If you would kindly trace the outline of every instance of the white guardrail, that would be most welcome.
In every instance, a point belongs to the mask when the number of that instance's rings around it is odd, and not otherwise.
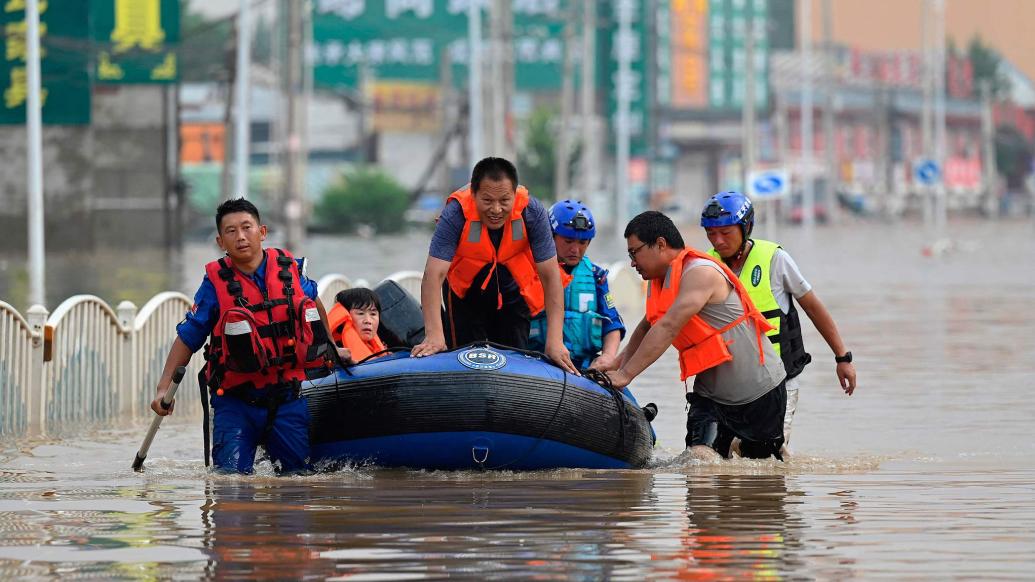
[[[140,309],[126,300],[113,309],[99,297],[78,294],[64,301],[51,313],[38,304],[29,308],[24,316],[6,302],[0,301],[0,437],[54,433],[64,425],[146,416],[175,333],[175,328],[193,304],[187,296],[176,292],[162,292],[151,299]],[[609,279],[616,306],[630,328],[642,318],[644,285],[636,273],[620,262],[611,267]],[[179,410],[200,415],[200,393],[194,380],[204,361],[196,354],[187,370],[187,389],[178,392]],[[356,286],[366,286],[366,280],[352,281],[343,275],[329,274],[318,281],[319,296],[325,305],[330,305],[339,291]],[[402,270],[387,277],[419,299],[422,273]]]

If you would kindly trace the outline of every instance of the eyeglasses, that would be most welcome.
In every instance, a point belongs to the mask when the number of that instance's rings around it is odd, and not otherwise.
[[[649,245],[649,243],[643,243],[635,249],[632,250],[627,253],[630,259],[631,260],[635,260],[636,254],[645,247]]]

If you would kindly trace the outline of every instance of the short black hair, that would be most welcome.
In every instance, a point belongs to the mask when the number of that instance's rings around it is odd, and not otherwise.
[[[361,287],[347,289],[342,291],[335,296],[335,300],[347,309],[361,309],[373,307],[379,312],[381,311],[381,305],[378,297],[376,293],[370,289]]]
[[[656,211],[645,211],[632,219],[625,228],[624,237],[634,235],[641,241],[651,246],[655,244],[658,238],[664,238],[670,247],[677,249],[685,249],[685,244],[681,235],[672,220],[663,213]]]
[[[218,206],[216,213],[216,219],[217,232],[221,232],[221,220],[225,215],[241,212],[246,212],[254,216],[257,223],[261,224],[261,220],[259,212],[255,205],[243,198],[227,199]]]
[[[470,182],[471,192],[476,194],[481,184],[482,180],[487,178],[494,181],[499,181],[505,178],[511,181],[513,188],[517,189],[518,183],[518,177],[517,170],[513,163],[503,158],[495,157],[486,157],[478,162],[473,169]]]

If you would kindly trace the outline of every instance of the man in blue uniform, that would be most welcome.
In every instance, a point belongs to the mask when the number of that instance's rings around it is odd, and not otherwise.
[[[177,335],[170,350],[150,408],[163,417],[173,411],[160,406],[176,367],[187,365],[195,352],[211,337],[206,350],[208,387],[212,389],[211,401],[214,411],[212,456],[218,471],[252,473],[256,447],[262,444],[279,472],[297,472],[309,468],[309,416],[305,398],[300,396],[299,387],[307,368],[322,364],[327,333],[325,312],[317,294],[317,284],[305,275],[305,259],[293,259],[283,250],[262,248],[267,232],[254,205],[241,198],[222,203],[216,212],[217,242],[227,256],[209,264],[190,310],[177,328]]]
[[[615,307],[607,282],[607,270],[592,263],[585,255],[595,233],[595,223],[591,211],[579,201],[565,200],[553,205],[548,212],[565,290],[564,344],[570,350],[572,360],[579,369],[589,368],[607,370],[613,365],[626,330],[623,322]],[[546,327],[545,317],[541,316],[532,321],[529,342],[530,349],[541,350],[545,347]]]

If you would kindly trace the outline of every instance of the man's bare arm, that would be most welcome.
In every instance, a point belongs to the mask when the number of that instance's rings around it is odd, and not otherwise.
[[[441,316],[442,294],[442,287],[447,275],[451,262],[429,256],[427,260],[421,286],[421,304],[425,328],[425,340],[413,348],[411,355],[418,357],[427,356],[445,350],[446,346]]]

